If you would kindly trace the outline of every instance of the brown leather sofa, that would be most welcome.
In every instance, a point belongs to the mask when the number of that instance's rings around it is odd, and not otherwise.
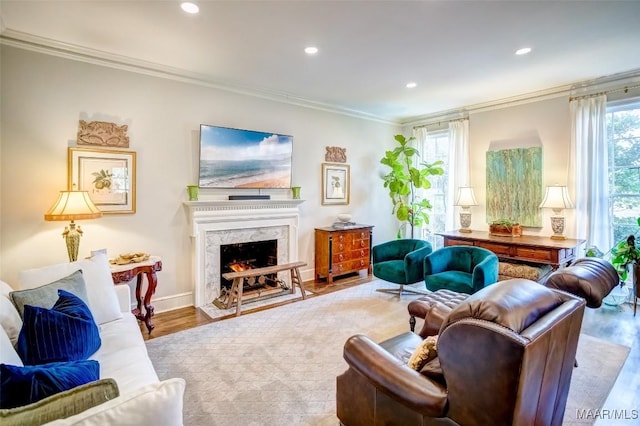
[[[588,307],[593,308],[597,308],[601,306],[603,300],[620,282],[619,276],[615,269],[610,262],[599,258],[592,257],[577,259],[571,266],[557,270],[548,276],[541,283],[548,287],[565,291],[579,296],[585,299]]]
[[[460,425],[471,426],[502,425],[542,426],[561,425],[565,409],[585,304],[583,299],[567,293],[551,289],[529,280],[512,279],[489,286],[470,296],[451,311],[440,328],[437,346],[438,355],[419,372],[406,365],[412,351],[423,341],[419,335],[407,332],[378,344],[363,335],[351,336],[344,346],[344,356],[349,368],[337,378],[337,415],[343,425]]]

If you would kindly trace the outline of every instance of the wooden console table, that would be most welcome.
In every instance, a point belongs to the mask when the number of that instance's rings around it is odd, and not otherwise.
[[[154,308],[151,304],[151,297],[155,292],[157,285],[157,277],[156,272],[162,270],[162,262],[160,257],[156,256],[152,256],[146,261],[121,265],[110,265],[111,273],[115,284],[129,283],[134,277],[137,278],[135,296],[136,294],[137,307],[131,311],[138,320],[144,322],[149,333],[153,330],[154,326],[151,322],[151,318],[154,314]],[[147,279],[147,288],[144,297],[144,303],[145,313],[142,312],[143,301],[141,296],[142,292],[142,279],[145,275]]]
[[[474,230],[470,233],[462,233],[458,231],[449,231],[436,234],[444,237],[444,246],[465,245],[471,245],[485,248],[495,253],[500,259],[505,260],[519,261],[537,264],[547,264],[552,266],[554,270],[560,267],[569,265],[576,257],[578,247],[586,242],[583,240],[574,239],[554,240],[548,237],[523,235],[519,237],[493,236],[487,232]]]
[[[344,229],[338,229],[331,227],[315,228],[315,281],[319,282],[322,276],[327,278],[327,284],[331,284],[334,276],[341,275],[366,269],[371,274],[371,263],[372,225],[357,225]]]

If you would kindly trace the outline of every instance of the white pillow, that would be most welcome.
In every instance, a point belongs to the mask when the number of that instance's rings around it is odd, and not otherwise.
[[[88,426],[123,425],[137,426],[143,424],[170,426],[181,426],[183,422],[183,400],[186,383],[184,379],[178,378],[174,378],[148,385],[140,388],[136,391],[125,394],[73,416],[48,423],[49,426],[76,425]]]
[[[1,280],[0,281],[0,295],[4,296],[8,296],[8,294],[14,290],[9,284]]]
[[[23,363],[4,329],[0,327],[0,364],[4,364],[23,367]]]
[[[19,273],[20,289],[28,289],[38,287],[65,277],[82,268],[90,310],[97,324],[101,324],[122,318],[120,307],[115,289],[106,254],[101,253],[91,258],[79,260],[75,262],[52,265],[41,268],[26,270]]]
[[[22,325],[22,321],[18,312],[8,296],[10,292],[15,291],[6,283],[0,280],[0,325],[14,346],[17,342],[18,336]]]
[[[10,299],[3,295],[0,295],[0,326],[7,335],[13,346],[17,343],[19,333],[22,327],[22,321],[18,312]]]

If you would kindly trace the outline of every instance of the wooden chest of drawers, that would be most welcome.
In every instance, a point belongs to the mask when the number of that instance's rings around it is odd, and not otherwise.
[[[316,283],[325,277],[328,284],[332,283],[333,277],[366,269],[371,275],[371,264],[370,260],[372,240],[371,236],[373,226],[363,225],[357,225],[357,227],[341,230],[331,227],[315,228],[315,271]]]

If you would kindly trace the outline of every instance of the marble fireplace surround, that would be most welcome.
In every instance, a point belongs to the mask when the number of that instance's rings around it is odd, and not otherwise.
[[[229,200],[191,201],[183,203],[188,207],[191,225],[190,229],[192,240],[192,263],[194,282],[194,306],[199,307],[211,304],[220,294],[220,245],[270,240],[277,240],[277,252],[278,264],[290,262],[298,260],[298,239],[299,205],[303,200],[285,199],[283,200]],[[288,274],[284,273],[279,278],[289,282]]]

